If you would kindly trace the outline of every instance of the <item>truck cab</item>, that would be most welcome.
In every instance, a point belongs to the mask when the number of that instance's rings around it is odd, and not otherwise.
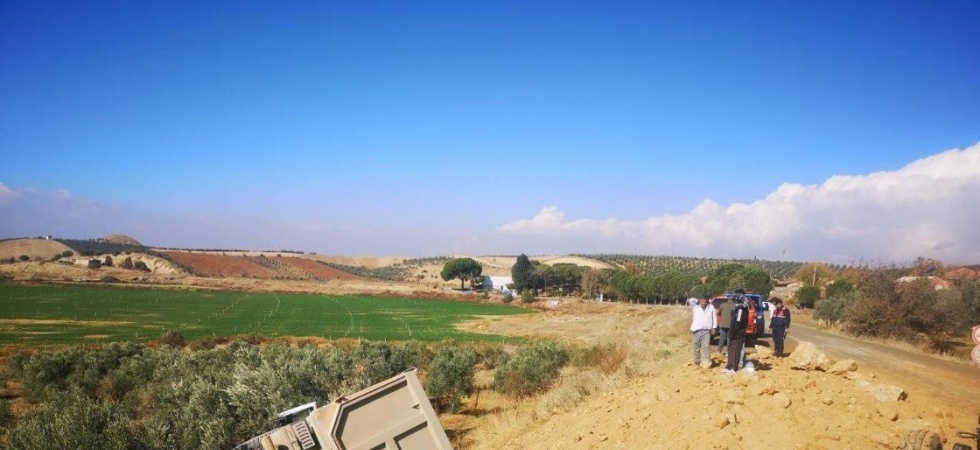
[[[769,308],[763,296],[759,294],[748,293],[743,295],[748,312],[748,320],[746,333],[748,337],[764,337],[765,325],[765,313]],[[721,304],[734,297],[737,294],[730,292],[712,298],[711,303],[718,311]],[[720,324],[720,311],[718,319]]]
[[[746,305],[749,311],[749,318],[747,330],[747,336],[754,337],[764,337],[765,333],[765,311],[768,309],[764,298],[758,294],[746,293],[744,297]]]

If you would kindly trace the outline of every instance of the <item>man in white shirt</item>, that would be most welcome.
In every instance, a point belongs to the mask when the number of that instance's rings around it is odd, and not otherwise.
[[[710,353],[709,348],[711,335],[717,331],[717,321],[715,308],[709,302],[709,298],[705,294],[692,309],[692,323],[690,329],[692,333],[692,340],[694,360],[694,365],[701,366],[703,360],[705,367],[710,367]]]

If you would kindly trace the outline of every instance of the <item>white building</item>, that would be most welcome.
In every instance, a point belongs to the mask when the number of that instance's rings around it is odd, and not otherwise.
[[[504,293],[510,292],[508,285],[514,284],[511,276],[484,276],[483,289],[488,290],[486,291],[495,290]]]

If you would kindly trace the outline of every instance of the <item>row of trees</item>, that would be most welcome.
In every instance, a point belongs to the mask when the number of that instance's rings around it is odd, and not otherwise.
[[[719,266],[703,279],[692,274],[674,271],[651,275],[644,272],[635,265],[628,262],[622,270],[590,268],[569,264],[544,265],[521,254],[510,271],[516,289],[521,292],[529,290],[537,292],[543,290],[550,293],[577,294],[587,298],[594,298],[600,294],[612,300],[617,300],[644,303],[670,303],[683,300],[691,296],[715,295],[738,288],[768,296],[775,284],[766,271],[755,265],[731,263]]]
[[[15,414],[10,401],[0,398],[0,448],[19,450],[75,449],[84,450],[226,449],[276,426],[276,412],[314,400],[321,404],[379,382],[412,367],[418,367],[427,394],[439,411],[455,411],[463,398],[474,393],[474,377],[477,366],[495,371],[495,390],[518,398],[544,391],[578,350],[547,342],[522,344],[512,355],[504,352],[501,345],[444,343],[433,346],[412,342],[397,344],[362,341],[355,344],[338,343],[328,348],[274,344],[260,346],[237,340],[224,348],[183,349],[183,339],[171,332],[155,347],[129,343],[115,343],[97,347],[13,355],[0,371],[0,385],[14,379],[23,385],[23,399]]]
[[[663,256],[614,254],[598,254],[594,255],[577,255],[594,259],[616,266],[624,267],[628,265],[635,265],[643,274],[652,275],[674,272],[702,277],[707,276],[719,267],[732,263],[760,267],[775,279],[783,279],[792,276],[803,263],[790,261],[779,261],[759,259],[725,259]]]

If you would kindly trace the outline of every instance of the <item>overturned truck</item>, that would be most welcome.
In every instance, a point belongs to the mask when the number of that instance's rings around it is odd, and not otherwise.
[[[237,446],[235,450],[452,450],[451,446],[413,368],[396,376],[351,395],[341,397],[322,407],[316,408],[314,404],[305,405],[280,414],[280,418],[288,422],[301,413],[310,412],[305,418],[296,420],[253,438]]]

